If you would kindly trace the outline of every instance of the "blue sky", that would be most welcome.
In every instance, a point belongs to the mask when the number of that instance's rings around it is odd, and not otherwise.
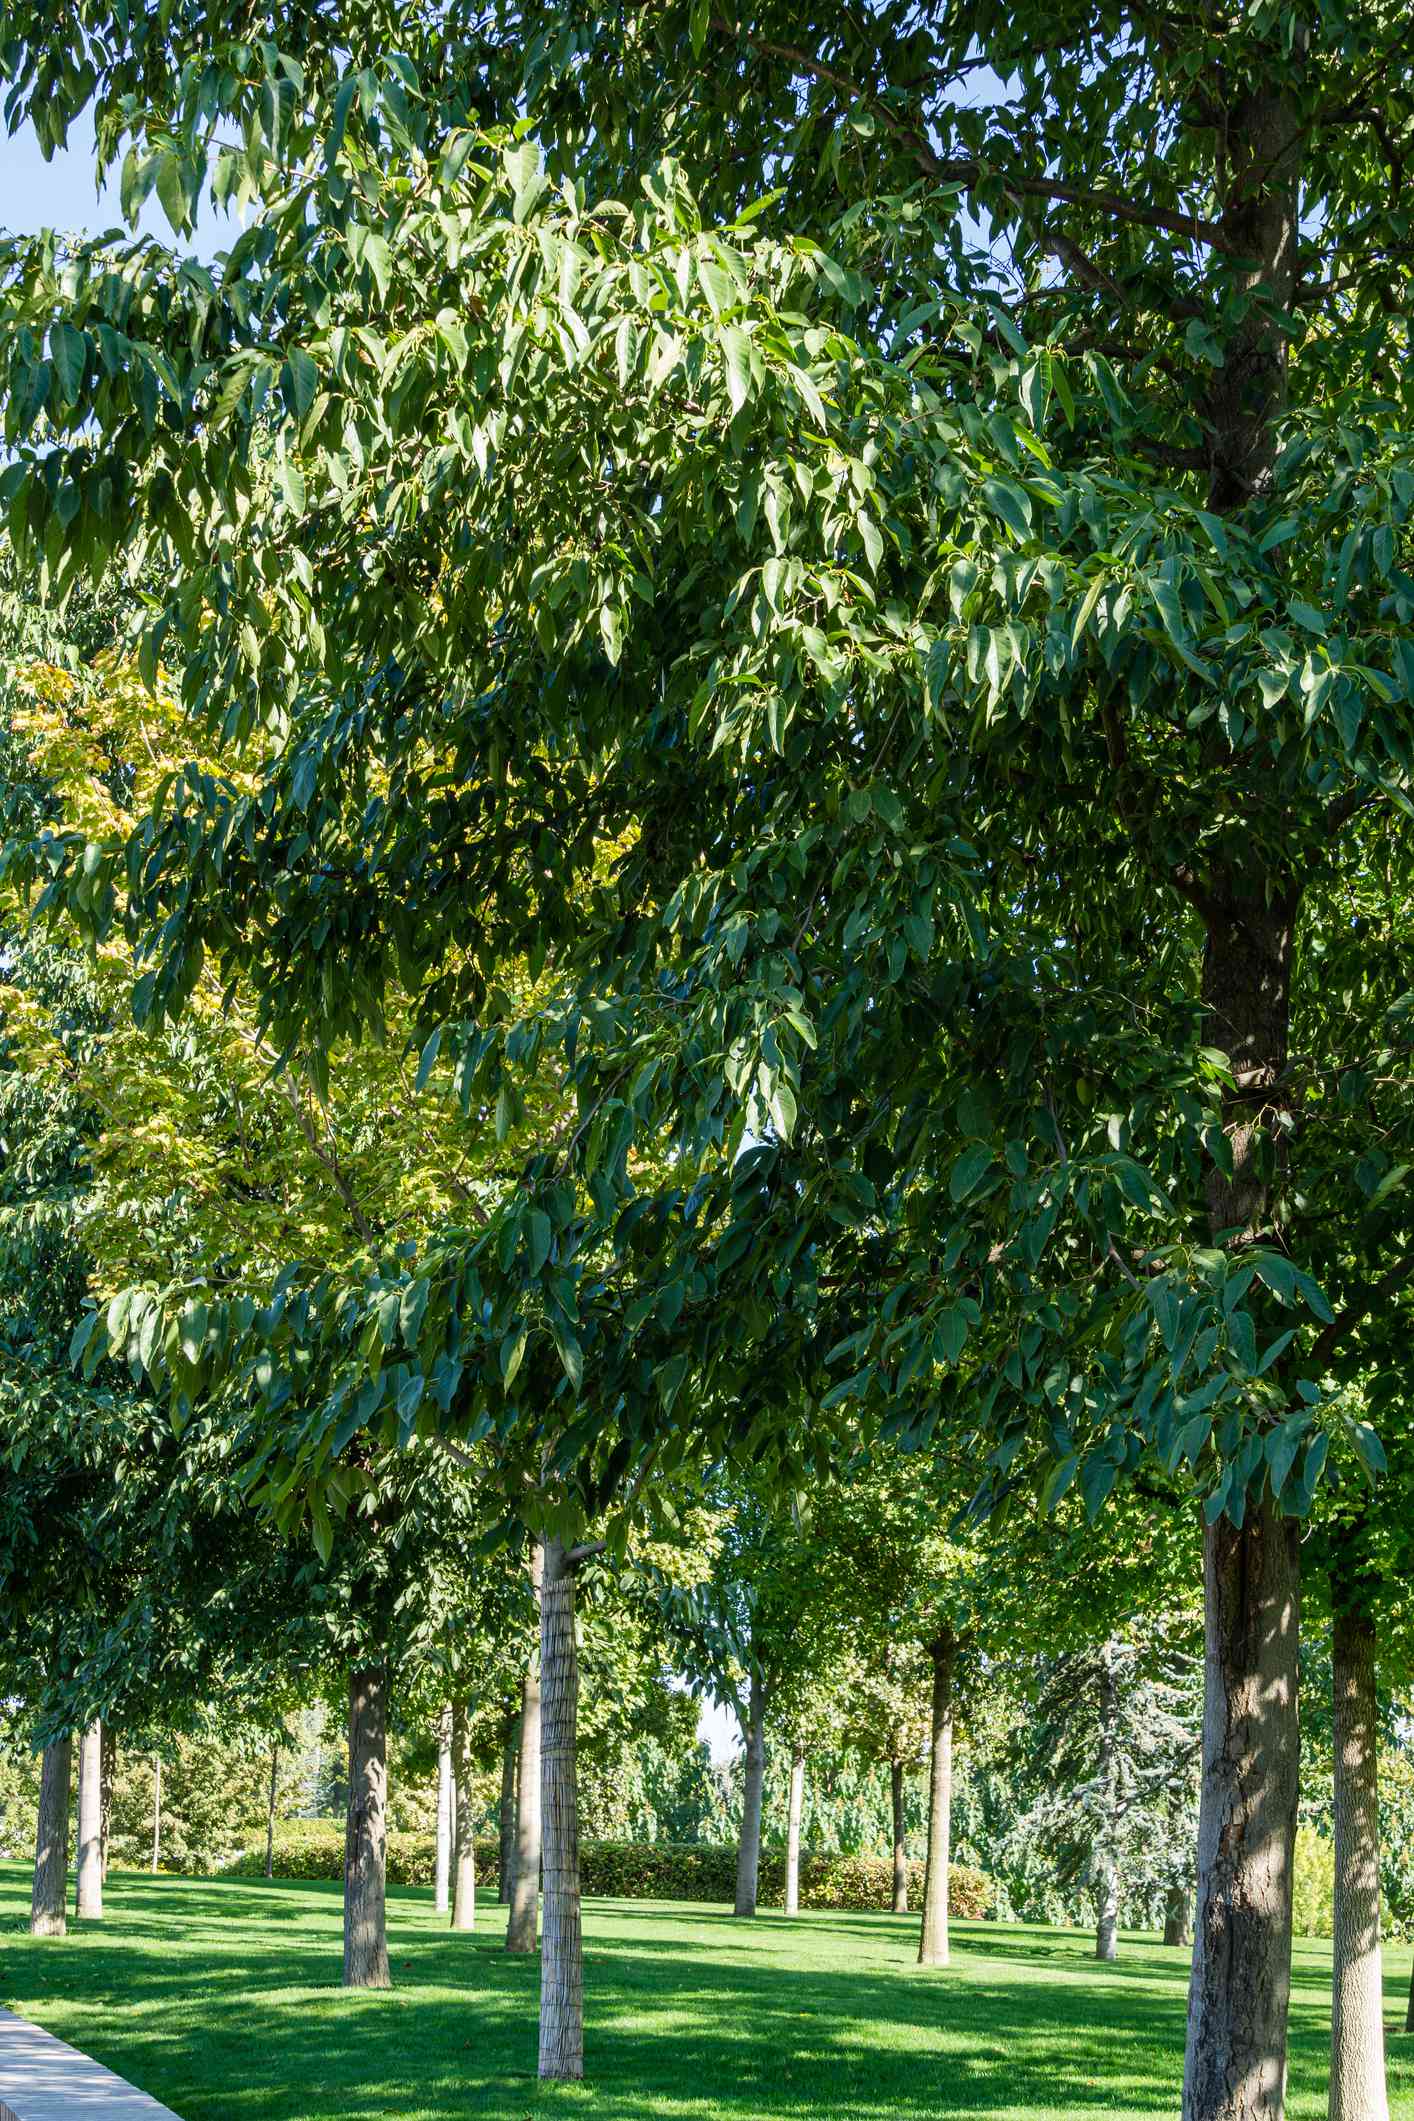
[[[96,190],[96,156],[92,128],[81,118],[71,131],[69,148],[46,161],[29,126],[12,136],[0,129],[0,228],[16,234],[34,233],[47,226],[71,233],[94,233],[122,225],[118,204],[117,171],[102,198]],[[170,242],[173,233],[154,197],[144,206],[139,225],[142,230]],[[200,252],[207,249],[199,231],[185,246]]]

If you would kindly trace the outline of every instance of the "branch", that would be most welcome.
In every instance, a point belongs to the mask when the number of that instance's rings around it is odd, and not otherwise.
[[[1226,253],[1232,250],[1231,240],[1219,224],[1195,214],[1180,214],[1142,206],[1116,192],[1088,190],[1043,178],[1011,176],[976,158],[939,158],[915,126],[898,116],[880,97],[800,47],[760,38],[720,17],[712,17],[712,27],[724,36],[737,37],[760,56],[778,59],[808,77],[822,81],[870,110],[885,128],[908,149],[923,172],[940,183],[958,183],[973,192],[983,183],[996,179],[1015,203],[1027,197],[1093,208],[1121,220],[1179,235]]]
[[[1313,1344],[1308,1359],[1312,1366],[1323,1365],[1343,1338],[1388,1297],[1414,1278],[1414,1253],[1400,1260],[1378,1280],[1370,1284],[1326,1326]]]

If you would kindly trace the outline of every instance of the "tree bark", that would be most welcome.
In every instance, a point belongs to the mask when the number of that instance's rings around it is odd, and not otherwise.
[[[1264,1495],[1238,1530],[1225,1516],[1205,1529],[1205,1694],[1195,1950],[1191,1972],[1183,2121],[1281,2121],[1285,2101],[1287,2017],[1290,1981],[1293,1861],[1298,1785],[1297,1657],[1299,1622],[1299,1550],[1296,1526]]]
[[[391,1987],[386,1931],[386,1817],[387,1795],[386,1719],[387,1673],[383,1666],[369,1666],[350,1672],[348,1691],[349,1781],[344,1878],[344,1931],[343,1986],[384,1989]]]
[[[541,1857],[541,1675],[539,1655],[537,1651],[529,1658],[522,1694],[521,1731],[517,1804],[515,1872],[505,1948],[511,1952],[528,1953],[536,1950]],[[543,1553],[538,1541],[531,1553],[531,1581],[537,1604],[542,1593]]]
[[[162,1766],[160,1755],[154,1755],[154,1801],[151,1867],[152,1874],[156,1875],[159,1871],[161,1839]]]
[[[67,1890],[70,1802],[72,1775],[72,1740],[68,1736],[44,1749],[40,1784],[30,1930],[34,1936],[65,1936],[67,1931]]]
[[[273,1854],[277,1807],[278,1785],[279,1744],[277,1739],[272,1745],[267,1814],[267,1836],[264,1874],[267,1880],[273,1880]]]
[[[740,1835],[734,1913],[739,1916],[755,1916],[758,1902],[761,1824],[765,1767],[764,1706],[761,1684],[754,1677],[749,1692],[747,1729],[745,1733],[743,1813]]]
[[[518,1715],[508,1721],[503,1744],[501,1786],[498,1816],[499,1844],[498,1879],[498,1897],[501,1904],[510,1904],[515,1872],[517,1767],[520,1719]]]
[[[100,1880],[106,1884],[109,1868],[109,1850],[114,1788],[117,1764],[117,1745],[116,1730],[106,1722],[102,1726],[100,1789]]]
[[[918,1963],[925,1966],[947,1965],[950,1955],[948,1900],[952,1787],[954,1639],[950,1631],[943,1631],[930,1646],[933,1668],[928,1835],[923,1900],[923,1911]]]
[[[541,1603],[542,1785],[544,1904],[539,2039],[539,2077],[561,2080],[583,2078],[583,1970],[579,1868],[576,1759],[578,1678],[574,1607],[574,1565],[562,1541],[549,1537],[544,1544]]]
[[[1380,1930],[1380,1876],[1375,1629],[1367,1615],[1344,1607],[1333,1582],[1334,1834],[1335,1858],[1333,1992],[1329,2121],[1388,2121],[1383,2025],[1383,1998]]]
[[[789,1791],[784,1913],[793,1916],[799,1913],[800,1837],[805,1762],[804,1751],[797,1746],[792,1756]]]
[[[1111,1962],[1118,1958],[1119,1878],[1114,1836],[1117,1694],[1110,1642],[1104,1644],[1101,1651],[1098,1778],[1104,1807],[1096,1852],[1097,1874],[1097,1922],[1095,1955],[1098,1961]]]
[[[78,1847],[76,1893],[76,1914],[82,1920],[99,1920],[103,1917],[101,1832],[102,1726],[96,1718],[82,1733],[80,1747],[78,1810]]]
[[[443,1707],[438,1716],[438,1776],[434,1892],[434,1908],[437,1913],[448,1913],[450,1906],[451,1853],[453,1824],[452,1753],[450,1709]]]
[[[457,1931],[472,1931],[475,1926],[475,1875],[473,1771],[470,1737],[470,1718],[465,1700],[453,1703],[451,1723],[451,1758],[453,1891],[452,1896],[451,1927]]]
[[[905,1823],[905,1798],[904,1765],[900,1759],[890,1761],[893,1857],[892,1910],[895,1914],[908,1914],[908,1886]]]
[[[1166,1902],[1163,1941],[1164,1945],[1173,1948],[1187,1948],[1191,1942],[1192,1897],[1188,1885],[1175,1880],[1169,1885]]]

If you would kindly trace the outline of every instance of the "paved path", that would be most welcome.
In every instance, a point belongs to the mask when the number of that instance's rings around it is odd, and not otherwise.
[[[12,2013],[0,2009],[0,2121],[179,2121],[172,2111],[41,2028]]]

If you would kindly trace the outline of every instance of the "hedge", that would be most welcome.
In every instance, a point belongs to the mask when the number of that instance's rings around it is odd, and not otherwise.
[[[581,1887],[585,1895],[719,1903],[734,1899],[737,1855],[735,1847],[715,1844],[633,1843],[588,1840],[580,1844]],[[892,1904],[892,1864],[890,1859],[807,1850],[801,1854],[800,1899],[803,1908],[861,1911],[888,1910]],[[334,1820],[295,1821],[279,1829],[274,1848],[274,1875],[286,1879],[338,1879],[342,1876],[344,1835]],[[429,1833],[391,1832],[388,1837],[388,1880],[395,1885],[430,1885],[434,1879],[435,1841]],[[970,1867],[953,1865],[949,1877],[950,1912],[959,1919],[984,1919],[994,1912],[995,1892],[989,1876]],[[785,1851],[773,1847],[762,1852],[759,1895],[764,1905],[779,1904],[784,1897]],[[478,1884],[493,1887],[498,1881],[498,1843],[478,1838],[475,1848]],[[264,1847],[246,1851],[232,1868],[243,1875],[263,1875]],[[916,1861],[908,1864],[910,1906],[921,1904],[924,1866]]]

